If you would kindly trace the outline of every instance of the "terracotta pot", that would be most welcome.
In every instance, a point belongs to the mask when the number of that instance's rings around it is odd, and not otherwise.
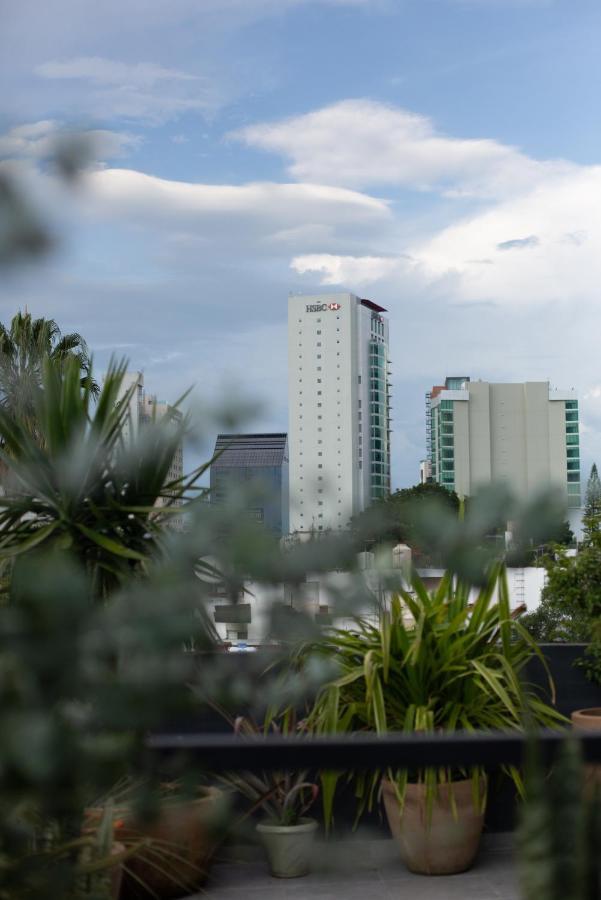
[[[593,707],[593,708],[578,710],[571,713],[571,718],[574,729],[583,730],[594,731],[601,730],[601,707]]]
[[[218,842],[216,831],[224,796],[222,791],[215,787],[200,788],[198,799],[166,800],[162,803],[158,817],[146,823],[135,820],[129,808],[125,806],[115,810],[115,839],[129,847],[141,841],[148,840],[148,848],[128,858],[123,868],[123,893],[129,898],[149,898],[157,895],[161,898],[177,898],[195,892],[206,880]],[[87,821],[100,821],[103,811],[98,809],[85,810]]]
[[[484,822],[484,813],[474,806],[472,780],[455,781],[448,785],[439,785],[434,801],[430,821],[427,816],[425,786],[421,784],[408,784],[402,814],[393,784],[385,777],[382,783],[383,798],[388,821],[393,835],[399,846],[401,857],[410,871],[421,874],[440,875],[459,873],[471,867],[477,854]],[[483,778],[480,787],[480,799],[484,794],[486,783]],[[451,789],[453,794],[456,811],[454,815],[451,803]]]
[[[586,709],[579,710],[571,712],[571,719],[574,730],[579,731],[601,731],[601,707],[593,707]],[[601,786],[601,764],[585,764],[584,769],[584,775],[585,785],[588,790],[593,790],[596,784]]]
[[[302,818],[297,825],[285,826],[267,822],[257,824],[257,831],[260,835],[267,854],[271,873],[274,877],[291,878],[305,875],[310,871],[313,841],[318,825],[315,820],[308,818]]]

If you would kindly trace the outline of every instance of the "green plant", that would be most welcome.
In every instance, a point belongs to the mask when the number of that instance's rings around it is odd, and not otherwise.
[[[578,743],[571,736],[564,743],[549,775],[539,759],[537,744],[531,741],[525,779],[526,791],[525,802],[522,807],[516,843],[523,900],[599,900],[601,872],[599,862],[601,855],[601,808],[598,795],[590,797],[584,789],[583,765]]]
[[[407,542],[419,553],[419,534],[416,524],[421,510],[433,503],[437,503],[445,510],[456,516],[459,510],[460,502],[457,494],[435,483],[427,483],[396,491],[389,496],[378,500],[367,509],[352,518],[350,525],[359,549],[372,549],[377,544]]]
[[[334,657],[341,675],[321,690],[308,717],[308,726],[317,733],[373,731],[435,732],[441,730],[520,729],[526,717],[542,725],[557,725],[565,720],[520,680],[520,673],[531,656],[543,657],[527,631],[511,616],[505,568],[498,562],[491,568],[486,585],[473,597],[467,584],[458,582],[447,572],[438,589],[429,594],[418,576],[413,577],[412,590],[403,590],[393,598],[389,611],[382,614],[378,627],[360,618],[352,631],[332,630],[318,651]],[[425,783],[428,803],[432,803],[437,784],[452,780],[456,773],[448,769],[389,772],[402,805],[408,779]],[[382,773],[354,774],[360,813],[371,804]],[[331,822],[333,798],[339,773],[322,774],[324,805],[327,820]],[[481,768],[461,772],[461,777],[472,776],[475,792],[480,788]],[[513,768],[510,773],[521,790],[520,773]]]
[[[74,333],[63,335],[54,319],[34,318],[27,312],[18,312],[12,319],[8,328],[0,323],[0,405],[18,419],[38,441],[44,441],[44,429],[36,419],[35,396],[42,382],[45,361],[50,360],[60,366],[72,360],[78,366],[81,385],[88,384],[92,395],[97,396],[99,389],[91,374],[91,362],[86,343],[80,334]]]
[[[542,593],[541,602],[536,610],[522,617],[522,623],[538,641],[587,642],[589,646],[583,657],[574,663],[583,668],[590,681],[601,683],[601,533],[593,528],[576,555],[568,555],[565,549],[557,547],[542,560],[547,576],[547,581]]]
[[[219,777],[221,782],[252,802],[251,813],[261,807],[270,823],[286,826],[293,826],[298,824],[316,800],[319,792],[318,785],[308,780],[308,770],[301,771],[272,771],[255,774],[248,772],[231,772]],[[233,721],[234,731],[240,736],[254,741],[267,733],[290,735],[302,732],[303,728],[292,713],[277,718],[269,717],[263,727],[244,717],[239,717]]]
[[[585,496],[585,501],[583,513],[584,541],[586,543],[590,542],[594,535],[598,535],[601,529],[601,480],[599,476],[596,463],[591,466],[591,470],[587,484]]]
[[[22,419],[0,405],[0,430],[5,444],[0,456],[6,467],[5,492],[0,498],[0,562],[28,552],[31,548],[68,550],[91,573],[95,594],[102,599],[131,576],[144,573],[150,560],[160,555],[164,544],[165,524],[172,515],[182,516],[195,495],[195,484],[209,464],[200,467],[189,476],[167,480],[174,453],[187,432],[187,419],[175,415],[146,424],[135,443],[125,437],[131,391],[120,397],[126,363],[111,364],[98,397],[94,400],[91,379],[82,386],[78,359],[70,359],[59,364],[47,357],[42,364],[41,384],[32,395],[33,411],[44,438],[41,443]],[[166,500],[166,505],[156,508],[158,499]]]

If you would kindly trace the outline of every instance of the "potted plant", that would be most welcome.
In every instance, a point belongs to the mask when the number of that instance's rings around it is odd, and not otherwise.
[[[192,795],[181,790],[179,784],[165,783],[149,793],[153,803],[157,804],[156,815],[142,818],[136,812],[136,793],[146,787],[126,779],[112,790],[108,798],[104,798],[85,811],[87,832],[94,833],[110,808],[115,840],[128,850],[127,864],[123,866],[123,881],[129,896],[175,898],[197,890],[206,879],[218,845],[225,806],[225,798],[222,790],[214,786],[198,786]]]
[[[412,590],[401,590],[376,626],[359,618],[353,631],[332,630],[320,647],[311,648],[337,659],[341,676],[322,688],[308,717],[308,726],[317,733],[373,731],[425,732],[521,728],[524,718],[549,727],[565,720],[520,679],[520,673],[531,655],[542,656],[530,634],[511,616],[505,570],[499,562],[491,567],[486,585],[475,593],[447,572],[437,589],[430,594],[416,575],[412,581]],[[380,791],[393,835],[397,838],[402,859],[412,871],[430,874],[452,873],[468,869],[477,854],[486,800],[486,774],[481,766],[408,771],[402,769],[354,775],[360,815]],[[332,821],[334,791],[340,773],[322,773],[325,817],[328,824]],[[509,771],[521,792],[521,776],[515,768]]]
[[[308,779],[308,771],[270,771],[256,775],[245,772],[229,773],[221,778],[225,783],[252,802],[251,812],[260,808],[265,815],[265,819],[257,824],[256,829],[266,852],[271,874],[279,878],[292,878],[306,875],[311,868],[312,847],[318,822],[306,815],[319,793],[319,787]],[[234,727],[237,734],[255,739],[266,731],[288,734],[301,731],[303,727],[292,717],[283,718],[281,725],[272,719],[262,728],[249,719],[240,717],[235,720]]]

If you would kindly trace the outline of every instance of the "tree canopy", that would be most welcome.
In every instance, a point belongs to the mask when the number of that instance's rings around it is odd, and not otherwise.
[[[457,514],[461,503],[457,494],[435,483],[426,483],[407,488],[397,490],[387,497],[379,500],[351,520],[351,527],[356,536],[358,545],[363,549],[369,549],[378,544],[389,543],[407,543],[415,550],[419,549],[416,533],[416,519],[423,504],[437,502]]]
[[[29,312],[18,312],[12,319],[8,327],[0,323],[0,406],[27,428],[31,434],[41,440],[42,436],[35,420],[34,409],[36,392],[42,384],[44,362],[47,358],[60,367],[73,359],[79,368],[82,386],[87,385],[93,397],[98,394],[98,385],[92,380],[90,358],[86,342],[79,333],[71,333],[63,335],[55,320],[43,318],[34,319]]]
[[[599,534],[601,531],[601,480],[598,473],[596,463],[593,463],[587,484],[585,496],[585,503],[583,515],[583,526],[585,542],[589,542],[594,534]]]

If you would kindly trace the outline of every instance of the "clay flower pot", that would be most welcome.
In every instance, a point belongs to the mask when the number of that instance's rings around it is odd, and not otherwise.
[[[162,803],[159,817],[145,825],[127,817],[117,835],[125,834],[130,838],[148,838],[155,843],[156,852],[147,862],[143,855],[133,857],[128,861],[124,879],[129,891],[134,886],[128,872],[132,872],[150,891],[140,892],[140,896],[147,897],[158,895],[162,898],[176,898],[192,892],[202,885],[207,877],[217,844],[215,830],[224,793],[216,787],[202,787],[198,799],[168,799]],[[161,853],[161,847],[165,848],[168,853]]]
[[[271,874],[276,877],[283,878],[292,878],[306,875],[309,871],[311,866],[313,841],[318,824],[315,820],[308,818],[302,818],[298,825],[286,826],[268,822],[258,824],[257,829],[267,853]]]
[[[592,707],[571,712],[571,719],[573,727],[575,731],[601,731],[601,707]],[[584,768],[585,775],[584,775],[586,790],[593,790],[596,784],[601,786],[601,764],[598,763],[594,764],[586,764]]]
[[[472,780],[454,781],[450,784],[439,785],[435,796],[430,821],[427,816],[425,784],[407,784],[402,814],[394,786],[388,779],[384,778],[382,784],[383,801],[391,831],[399,846],[401,857],[410,871],[421,874],[440,875],[459,873],[471,867],[478,851],[484,820],[484,812],[474,805]],[[485,781],[483,778],[480,787],[480,798],[484,797]],[[451,802],[450,790],[452,790],[456,813],[454,814]]]
[[[158,817],[146,823],[136,820],[127,805],[116,809],[114,826],[115,840],[129,848],[146,841],[139,853],[129,856],[123,867],[123,889],[132,898],[150,898],[157,895],[163,898],[176,898],[195,892],[206,880],[218,841],[215,830],[224,800],[224,793],[216,787],[199,788],[199,796],[195,799],[167,797],[161,804]],[[103,808],[89,808],[85,812],[88,828],[97,826],[103,815]]]
[[[576,730],[581,730],[594,731],[601,730],[601,707],[595,707],[591,708],[578,710],[571,713],[571,718],[573,726]]]

